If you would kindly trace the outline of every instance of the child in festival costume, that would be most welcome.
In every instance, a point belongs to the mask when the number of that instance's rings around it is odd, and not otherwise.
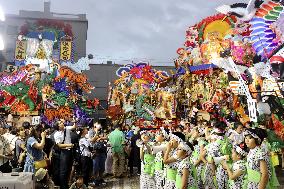
[[[232,158],[233,162],[232,167],[231,169],[225,160],[223,163],[222,162],[224,168],[227,172],[230,180],[228,181],[230,189],[246,189],[246,179],[245,181],[246,173],[246,164],[245,159],[247,155],[249,150],[247,146],[243,143],[239,143],[241,144],[235,145],[233,146],[232,153]]]
[[[155,156],[154,175],[154,179],[156,184],[156,188],[163,188],[165,184],[164,168],[163,157],[165,151],[167,147],[165,140],[169,138],[169,136],[165,130],[164,129],[162,127],[160,131],[156,133],[156,137],[155,138],[156,142],[155,146],[152,147],[152,151]]]
[[[194,150],[191,156],[191,163],[196,167],[197,173],[197,184],[199,189],[205,188],[203,186],[203,182],[201,181],[205,178],[202,178],[202,172],[204,171],[205,167],[206,160],[200,156],[201,152],[202,151],[203,151],[206,144],[204,130],[205,129],[196,127],[193,130],[190,141],[194,146]]]
[[[225,135],[225,130],[227,126],[225,122],[221,121],[215,125],[214,135],[218,137],[217,138],[216,142],[218,147],[218,153],[215,153],[213,157],[214,161],[215,164],[217,168],[216,173],[217,188],[219,189],[223,189],[227,188],[228,176],[227,172],[226,172],[221,163],[222,157],[223,157],[230,154],[232,150],[231,145],[229,142],[229,140]]]
[[[176,178],[176,189],[197,189],[197,185],[196,181],[197,175],[195,167],[190,163],[190,155],[191,155],[194,148],[193,147],[191,143],[187,142],[188,143],[182,142],[181,142],[178,147],[176,157],[179,163],[178,162],[178,166]]]
[[[224,155],[228,155],[228,148],[231,146],[227,143],[228,141],[229,140],[225,138],[225,130],[226,124],[223,122],[219,122],[215,124],[215,127],[211,133],[209,137],[206,133],[208,139],[211,141],[206,147],[206,148],[205,152],[207,152],[206,157],[207,162],[204,175],[204,184],[205,188],[215,188],[214,184],[216,185],[218,189],[222,189],[226,188],[228,179],[228,176],[221,163],[222,159],[223,159]],[[215,170],[216,168],[216,183],[214,183],[215,179],[213,175],[214,175]]]
[[[140,188],[143,189],[154,189],[155,187],[155,182],[153,177],[153,173],[152,169],[154,164],[154,159],[155,157],[151,154],[150,139],[151,136],[149,132],[145,131],[141,131],[140,133],[141,135],[141,139],[142,141],[140,145],[139,143],[140,151],[140,157],[142,161],[141,164],[141,169],[140,184]]]
[[[206,139],[208,140],[208,143],[202,151],[201,150],[200,158],[205,159],[206,159],[206,163],[205,166],[204,171],[202,174],[203,181],[203,185],[205,188],[206,189],[214,189],[216,188],[215,183],[216,179],[215,174],[215,170],[216,168],[214,164],[213,158],[214,154],[218,153],[218,146],[216,146],[217,142],[216,144],[217,137],[214,136],[216,135],[213,135],[209,137],[211,138]]]
[[[233,130],[229,137],[229,138],[233,144],[239,144],[243,142],[244,140],[244,133],[243,135],[244,126],[241,124],[243,123],[237,122],[235,124],[234,122]]]
[[[175,187],[175,182],[176,178],[177,170],[178,163],[176,158],[177,148],[179,144],[180,141],[184,141],[186,136],[179,132],[175,132],[170,134],[170,141],[168,142],[166,151],[164,157],[164,161],[166,174],[165,183],[165,189],[174,189]]]
[[[256,128],[250,128],[245,131],[245,142],[248,147],[250,150],[247,157],[247,164],[248,180],[248,184],[247,188],[250,189],[276,189],[279,185],[278,181],[275,175],[275,170],[274,170],[269,157],[267,153],[260,147],[265,137],[267,137],[267,133],[264,129]]]

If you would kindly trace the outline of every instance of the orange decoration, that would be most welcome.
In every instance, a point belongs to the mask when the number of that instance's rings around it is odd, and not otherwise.
[[[45,115],[49,121],[54,119],[56,118],[63,119],[67,119],[71,117],[72,117],[73,113],[72,109],[70,107],[66,106],[62,106],[57,109],[46,109],[44,113]]]
[[[77,84],[83,90],[88,93],[90,93],[92,89],[94,89],[95,88],[88,83],[87,84],[87,79],[86,75],[85,75],[81,73],[77,73],[70,68],[66,66],[62,66],[59,71],[60,75],[60,78],[68,78],[66,79],[70,82],[73,82]]]

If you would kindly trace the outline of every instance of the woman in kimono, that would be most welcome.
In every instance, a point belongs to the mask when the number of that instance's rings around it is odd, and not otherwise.
[[[261,148],[261,145],[263,141],[267,136],[267,132],[263,129],[257,128],[250,128],[245,131],[245,142],[249,149],[250,149],[247,158],[247,166],[248,180],[248,184],[247,188],[250,189],[264,189],[268,188],[270,189],[277,188],[278,186],[278,181],[272,168],[271,162],[269,157],[267,153]]]
[[[198,189],[204,189],[202,180],[205,178],[202,178],[202,172],[204,171],[205,167],[206,160],[200,156],[201,152],[202,151],[203,151],[206,145],[205,137],[204,132],[204,130],[205,129],[196,127],[195,129],[194,127],[191,137],[191,141],[194,146],[194,150],[190,158],[192,164],[196,167],[197,173],[197,183]]]
[[[176,158],[177,148],[180,142],[185,140],[185,135],[179,132],[174,132],[170,134],[170,141],[168,142],[166,151],[164,155],[164,161],[166,174],[165,183],[165,189],[175,189],[175,184],[177,171],[178,165],[178,161]]]
[[[140,132],[141,138],[141,143],[142,144],[136,145],[140,147],[140,157],[142,161],[141,162],[141,167],[140,184],[140,188],[143,189],[155,189],[155,182],[153,176],[153,172],[154,158],[155,158],[151,151],[151,141],[150,143],[151,136],[149,132],[144,130]]]
[[[154,168],[154,178],[156,186],[156,188],[163,188],[165,184],[165,180],[164,167],[163,157],[167,147],[167,143],[164,141],[167,139],[169,139],[169,137],[166,131],[162,128],[161,129],[161,130],[156,133],[156,137],[155,138],[156,142],[152,149],[153,154],[155,154],[155,158],[154,163],[155,161]]]

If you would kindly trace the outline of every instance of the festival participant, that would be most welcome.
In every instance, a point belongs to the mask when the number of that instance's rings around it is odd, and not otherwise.
[[[216,137],[217,140],[214,142],[213,147],[214,148],[216,148],[214,154],[212,154],[212,157],[217,168],[216,171],[216,177],[217,185],[218,189],[223,189],[227,188],[228,176],[227,172],[226,172],[221,163],[220,158],[221,158],[225,155],[229,155],[231,151],[231,146],[229,142],[228,138],[226,138],[225,133],[226,127],[227,127],[225,122],[220,122],[215,125],[215,128],[213,132],[213,137]]]
[[[97,124],[94,131],[95,131],[95,134],[92,141],[92,145],[94,152],[95,155],[93,157],[93,167],[94,183],[96,186],[101,185],[105,185],[106,183],[103,179],[103,175],[105,170],[105,166],[107,155],[107,141],[106,143],[107,138],[102,128],[101,124]]]
[[[190,160],[190,156],[192,153],[193,149],[194,149],[192,144],[188,142],[181,142],[178,147],[176,155],[176,157],[178,161],[178,165],[176,177],[175,188],[178,189],[195,189],[197,188],[197,184],[196,180],[197,176],[196,170],[194,165],[191,164]]]
[[[231,156],[233,161],[232,168],[227,164],[228,157],[224,162],[223,160],[222,164],[224,168],[227,172],[229,177],[229,181],[228,181],[230,189],[245,189],[247,188],[246,183],[246,163],[245,159],[248,154],[249,149],[248,148],[245,144],[246,143],[241,143],[237,145],[234,145],[232,151],[232,156]]]
[[[205,175],[204,180],[204,184],[205,188],[215,188],[214,184],[214,180],[215,178],[216,180],[217,187],[218,189],[222,189],[226,188],[228,179],[228,176],[221,163],[222,158],[223,159],[224,155],[228,155],[231,150],[229,141],[225,136],[225,133],[226,123],[225,123],[221,121],[216,123],[214,128],[209,135],[208,126],[205,131],[206,137],[207,138],[209,142],[202,154],[203,157],[206,157],[207,162],[204,175]],[[216,176],[214,179],[214,174]]]
[[[18,133],[18,138],[16,142],[15,143],[15,147],[14,156],[16,159],[16,167],[19,168],[20,171],[22,171],[24,166],[25,161],[24,159],[26,156],[26,137],[24,128],[20,127]]]
[[[140,146],[140,152],[141,166],[140,186],[141,189],[154,189],[155,187],[155,182],[153,176],[154,156],[153,154],[152,156],[151,144],[150,142],[151,136],[149,132],[144,130],[140,132],[142,143],[139,145],[137,146]]]
[[[278,182],[277,178],[276,178],[274,170],[272,168],[268,154],[261,148],[261,145],[264,139],[267,135],[266,131],[260,128],[250,128],[245,131],[245,142],[248,147],[250,150],[247,157],[247,164],[248,180],[248,184],[247,188],[250,189],[258,189],[273,188],[277,188]]]
[[[243,142],[244,140],[244,132],[243,134],[244,126],[241,124],[243,123],[237,122],[235,124],[234,122],[233,130],[229,137],[229,138],[232,142],[234,144],[239,144]]]
[[[13,158],[12,157],[12,152],[9,147],[9,143],[7,139],[3,137],[4,129],[2,128],[0,128],[0,172],[7,173],[11,172],[12,170],[11,166],[9,164],[9,159]]]
[[[192,164],[196,167],[197,173],[197,185],[199,189],[200,189],[204,188],[202,180],[204,180],[204,175],[202,175],[203,170],[204,172],[206,160],[200,155],[201,153],[201,151],[203,151],[207,143],[206,144],[204,130],[205,129],[201,128],[195,127],[192,132],[191,138],[190,141],[193,145],[194,143],[194,150],[191,156],[191,160]]]
[[[135,134],[131,137],[130,144],[130,153],[129,160],[130,176],[134,175],[133,174],[133,167],[137,167],[137,170],[139,176],[141,172],[141,165],[140,154],[140,150],[138,146],[136,145],[136,141],[140,139],[139,127],[134,127],[133,129],[134,133],[132,134]]]
[[[81,158],[81,172],[84,178],[84,183],[87,187],[89,182],[89,181],[92,168],[92,163],[90,147],[91,143],[90,139],[89,139],[85,136],[88,134],[88,130],[87,128],[83,128],[81,131],[81,137],[79,141],[80,152]]]
[[[43,151],[43,150],[45,143],[46,133],[41,126],[42,125],[38,125],[36,126],[31,128],[30,131],[30,135],[27,141],[26,148],[27,148],[27,152],[26,159],[24,167],[24,172],[31,172],[35,173],[36,170],[35,169],[34,162],[37,161],[43,160],[45,155]],[[41,136],[41,140],[40,138]]]
[[[175,187],[176,174],[177,174],[178,161],[176,158],[177,148],[180,142],[185,140],[185,135],[179,132],[175,132],[170,134],[170,141],[168,142],[166,151],[164,155],[164,161],[166,174],[165,183],[165,189],[174,189]]]
[[[122,131],[121,130],[121,125],[117,124],[115,127],[115,130],[110,133],[108,137],[112,149],[113,159],[113,164],[112,169],[113,167],[113,173],[114,177],[122,177],[123,175],[125,164],[125,156],[124,151],[125,137]]]
[[[66,126],[66,128],[64,124],[66,120],[62,119],[58,122],[59,129],[54,135],[55,142],[59,148],[60,150],[60,164],[59,168],[60,188],[63,189],[67,189],[68,187],[68,177],[70,174],[72,168],[73,158],[72,149],[74,146],[71,141],[71,130],[72,130],[76,129],[76,125],[74,122],[73,126]]]
[[[46,169],[41,168],[37,170],[35,174],[36,181],[35,184],[35,189],[54,189],[54,184],[52,180],[51,179],[48,174],[48,170]]]
[[[154,176],[156,187],[157,188],[163,188],[165,183],[164,173],[164,169],[163,156],[167,146],[165,140],[167,140],[169,137],[168,133],[166,132],[164,128],[160,128],[162,129],[156,133],[155,141],[156,141],[155,145],[152,147],[152,151],[154,155],[155,153],[155,158],[154,163],[155,161],[154,168]]]
[[[83,176],[79,175],[77,176],[76,177],[76,181],[71,185],[69,189],[87,189],[87,187],[84,183],[84,179]]]
[[[205,159],[206,161],[204,169],[204,173],[203,173],[201,178],[203,182],[203,185],[205,189],[214,189],[216,188],[215,183],[215,167],[213,159],[214,153],[217,152],[218,154],[218,148],[214,147],[215,142],[217,139],[215,136],[208,138],[209,136],[206,137],[206,138],[208,142],[204,149],[200,151],[200,159]]]

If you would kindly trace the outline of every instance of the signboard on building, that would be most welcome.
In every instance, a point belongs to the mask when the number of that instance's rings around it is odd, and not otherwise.
[[[20,61],[24,60],[26,58],[26,54],[27,42],[24,40],[17,40],[16,43],[15,56],[15,60]]]
[[[60,44],[60,61],[71,61],[72,49],[72,41],[61,41]]]

